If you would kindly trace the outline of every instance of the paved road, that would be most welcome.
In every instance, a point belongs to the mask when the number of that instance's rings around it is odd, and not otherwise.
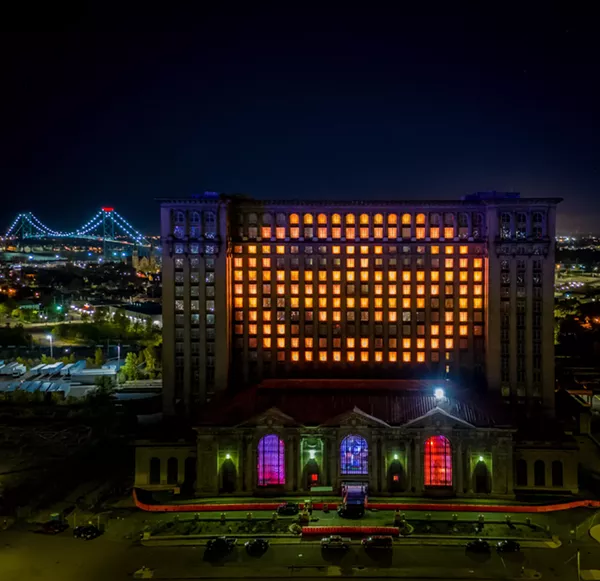
[[[73,539],[68,532],[52,537],[16,530],[0,531],[0,580],[7,581],[39,580],[44,581],[83,581],[130,580],[133,571],[144,565],[154,569],[156,579],[189,579],[205,577],[236,578],[242,577],[271,578],[279,573],[281,577],[325,576],[329,567],[335,567],[337,571],[358,574],[363,580],[372,572],[407,579],[414,577],[424,577],[444,579],[512,578],[521,576],[521,569],[541,571],[544,579],[565,580],[576,579],[575,546],[569,544],[559,549],[527,549],[518,555],[510,555],[502,559],[496,553],[483,557],[467,555],[463,548],[432,546],[421,547],[396,545],[391,555],[367,555],[359,545],[354,545],[347,554],[324,556],[318,545],[309,543],[297,545],[273,545],[264,556],[258,559],[249,557],[242,547],[237,547],[232,555],[217,563],[204,561],[203,549],[191,547],[146,548],[108,535],[90,542]],[[600,569],[600,546],[590,541],[582,546],[581,561],[582,569]],[[294,572],[288,567],[297,567]]]

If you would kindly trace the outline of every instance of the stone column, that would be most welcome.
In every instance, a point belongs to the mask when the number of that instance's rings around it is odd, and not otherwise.
[[[243,479],[244,474],[243,472],[245,463],[243,442],[241,436],[238,436],[236,444],[237,463],[236,478],[236,492],[241,492],[244,486]]]
[[[405,467],[407,478],[407,489],[410,493],[414,484],[414,478],[413,474],[414,470],[414,460],[413,451],[412,440],[408,440],[410,441],[405,442]]]
[[[464,492],[464,485],[463,481],[464,475],[464,460],[463,447],[462,440],[459,440],[457,448],[456,457],[456,493],[462,495]]]
[[[328,459],[331,486],[332,486],[335,492],[337,492],[337,488],[339,488],[339,448],[336,436],[331,436],[328,440],[330,447],[330,453]]]
[[[467,447],[467,452],[465,461],[466,467],[465,465],[466,471],[467,482],[468,494],[470,495],[474,495],[473,484],[473,480],[471,472],[470,474],[471,465],[471,461],[472,451],[470,443]]]
[[[323,487],[330,485],[330,480],[329,465],[328,460],[330,453],[330,448],[329,439],[325,436],[321,436],[322,446],[322,453],[320,461],[321,479]]]
[[[420,438],[415,440],[414,445],[414,482],[415,490],[416,494],[423,494],[423,461]]]
[[[382,437],[380,443],[381,449],[379,470],[380,478],[380,486],[379,488],[380,492],[388,492],[386,484],[387,480],[386,478],[387,456],[387,445],[385,437]]]
[[[252,437],[248,437],[245,443],[245,466],[244,477],[245,483],[244,490],[249,492],[253,491],[255,487],[254,482],[254,475],[256,471],[256,451]]]
[[[210,495],[218,493],[218,470],[216,470],[218,447],[217,443],[212,435],[204,435],[198,434],[197,447],[198,463],[201,469],[198,474],[197,485],[197,489],[200,494]]]

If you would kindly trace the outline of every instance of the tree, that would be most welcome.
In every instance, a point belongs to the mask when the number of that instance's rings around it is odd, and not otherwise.
[[[126,357],[125,362],[121,369],[122,376],[124,376],[126,380],[135,380],[139,378],[138,364],[136,356],[133,352],[129,352]]]
[[[101,348],[97,347],[95,351],[94,361],[94,365],[98,366],[99,368],[104,363],[104,359]]]
[[[71,354],[69,356],[68,363],[76,363],[76,358],[74,353],[72,351]]]
[[[112,376],[100,376],[95,379],[95,385],[98,387],[98,391],[102,393],[112,393],[114,390],[114,382]]]

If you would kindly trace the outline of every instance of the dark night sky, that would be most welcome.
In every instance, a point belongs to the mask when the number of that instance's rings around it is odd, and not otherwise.
[[[206,190],[247,193],[260,198],[403,199],[450,198],[480,190],[518,190],[525,196],[564,196],[559,222],[561,229],[595,230],[600,213],[600,48],[592,11],[555,10],[540,2],[538,11],[508,10],[505,3],[471,3],[469,11],[440,12],[435,2],[422,14],[371,10],[351,11],[346,4],[327,11],[323,5],[280,3],[278,8],[244,8],[222,1],[201,12],[149,11],[150,4],[122,2],[114,12],[105,3],[82,3],[42,13],[26,2],[27,13],[6,15],[1,42],[3,104],[0,115],[0,187],[2,202],[2,232],[17,211],[31,210],[55,229],[71,229],[88,219],[100,205],[113,205],[135,225],[147,231],[158,231],[158,206],[154,197],[185,196]],[[486,4],[497,9],[479,12],[472,7]]]

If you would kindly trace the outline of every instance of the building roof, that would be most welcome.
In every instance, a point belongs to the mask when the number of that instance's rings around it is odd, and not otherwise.
[[[356,409],[392,426],[404,425],[438,408],[450,415],[478,427],[509,426],[510,422],[506,415],[504,406],[498,405],[491,411],[490,403],[477,398],[469,391],[459,391],[452,386],[447,391],[447,396],[441,400],[435,397],[429,383],[440,386],[440,382],[409,380],[268,380],[259,385],[245,390],[232,397],[228,396],[214,401],[206,408],[200,418],[199,425],[230,426],[238,425],[275,407],[300,425],[317,426],[327,423],[338,416]],[[446,383],[442,382],[444,388],[448,387]]]

